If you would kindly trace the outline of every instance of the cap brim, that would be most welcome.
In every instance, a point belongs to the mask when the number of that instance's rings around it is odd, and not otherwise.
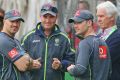
[[[49,11],[44,11],[46,12],[41,12],[41,14],[42,16],[47,14],[51,14],[52,16],[56,16],[56,13]]]
[[[78,22],[83,22],[84,20],[84,19],[76,17],[72,17],[74,18],[70,18],[68,21],[69,23]]]
[[[11,17],[13,18],[8,18],[8,20],[12,21],[16,20],[20,20],[20,21],[24,22],[24,19],[20,17]]]

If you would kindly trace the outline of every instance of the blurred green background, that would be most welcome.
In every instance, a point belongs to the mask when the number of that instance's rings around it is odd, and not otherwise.
[[[66,72],[65,75],[65,80],[74,80],[74,78],[73,77],[69,75],[70,74]]]

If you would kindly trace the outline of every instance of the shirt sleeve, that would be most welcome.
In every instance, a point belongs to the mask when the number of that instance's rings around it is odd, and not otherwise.
[[[7,39],[9,40],[3,39],[1,39],[0,44],[0,53],[2,54],[11,61],[14,62],[15,61],[25,54],[25,52],[22,48],[19,43],[14,41],[15,40],[11,40]]]
[[[74,68],[72,68],[69,72],[70,74],[76,77],[79,76],[83,75],[86,71],[88,64],[89,66],[89,61],[91,50],[90,45],[85,41],[81,41],[79,45],[78,51],[77,55],[78,54],[76,63]]]

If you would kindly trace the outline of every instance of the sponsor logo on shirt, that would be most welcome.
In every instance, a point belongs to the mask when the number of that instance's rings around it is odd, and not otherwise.
[[[32,42],[34,43],[39,42],[41,41],[39,40],[33,40]]]
[[[14,48],[9,52],[8,53],[9,57],[12,58],[13,58],[18,55],[18,52],[16,48]]]
[[[107,57],[107,47],[105,46],[99,46],[99,58],[102,59],[106,59]]]

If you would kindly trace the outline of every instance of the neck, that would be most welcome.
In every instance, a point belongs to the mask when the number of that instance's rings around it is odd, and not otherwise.
[[[96,35],[93,29],[89,28],[91,29],[88,29],[88,30],[84,36],[85,39],[86,37],[92,35]]]
[[[12,34],[7,31],[4,30],[4,29],[0,32],[2,32],[6,33],[9,37],[14,38],[15,34]]]
[[[105,28],[106,29],[114,26],[116,23],[115,21],[110,21],[112,22],[109,22]]]
[[[48,37],[49,37],[51,33],[51,30],[45,30],[44,32],[47,38]]]

